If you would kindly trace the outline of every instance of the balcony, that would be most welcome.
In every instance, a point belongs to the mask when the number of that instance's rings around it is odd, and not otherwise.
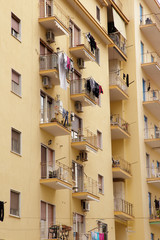
[[[152,52],[153,53],[147,53],[141,56],[141,66],[144,71],[155,83],[157,85],[160,87],[160,59],[158,55],[156,53]]]
[[[148,167],[147,170],[147,183],[151,184],[159,188],[160,188],[160,169],[159,167],[151,166],[153,167]]]
[[[55,36],[68,35],[69,33],[69,19],[62,7],[58,5],[57,1],[49,0],[40,0],[40,14],[39,23],[47,30],[51,30],[53,31]]]
[[[160,19],[160,18],[159,14],[156,13],[159,13],[160,5],[160,3],[158,1],[160,0],[151,0],[153,1],[149,0],[145,0],[143,1],[147,4],[151,11],[152,12],[157,14],[157,18]]]
[[[146,128],[148,129],[144,129],[144,140],[145,138],[144,142],[150,147],[156,151],[160,153],[160,129],[150,128],[151,129]]]
[[[153,14],[148,14],[143,16],[142,17],[140,27],[140,29],[143,33],[146,38],[150,43],[158,54],[160,54],[159,44],[160,32],[160,22],[157,17],[157,15]]]
[[[143,92],[143,106],[153,115],[159,120],[160,120],[160,91],[158,90],[149,90],[151,91]]]
[[[96,135],[89,130],[87,128],[82,134],[82,130],[80,128],[77,134],[75,131],[72,131],[72,139],[71,146],[76,149],[81,150],[96,152],[98,151],[97,142],[97,135]]]
[[[149,219],[149,223],[152,224],[156,224],[160,225],[160,209],[158,208],[156,209],[153,205],[149,210],[150,215]]]
[[[50,134],[56,137],[57,136],[61,136],[70,135],[70,130],[71,124],[69,121],[67,122],[68,117],[66,116],[65,118],[63,115],[60,111],[54,111],[54,109],[52,113],[52,109],[49,107],[41,109],[41,115],[40,128]]]
[[[95,94],[93,90],[91,88],[90,83],[91,79],[95,82],[92,78],[83,79],[85,78],[81,79],[71,80],[70,83],[70,91],[71,99],[76,102],[80,102],[83,107],[88,106],[95,106],[97,102],[99,97],[95,96]]]
[[[125,82],[123,80],[120,76],[115,73],[110,73],[109,77],[109,81],[110,87],[109,85],[110,93],[110,101],[116,101],[127,100],[129,98],[128,93],[128,89]]]
[[[74,57],[83,59],[85,61],[95,61],[95,52],[93,51],[91,51],[91,47],[89,41],[88,41],[85,33],[82,37],[81,35],[81,43],[80,43],[76,45],[72,45],[69,49],[69,51]]]
[[[126,44],[126,40],[122,35],[120,32],[112,32],[114,33],[109,33],[109,37],[112,39],[114,44],[110,44],[109,47],[109,60],[116,59],[118,59],[120,61],[127,61]]]
[[[60,85],[59,75],[58,70],[58,57],[56,53],[48,55],[40,55],[40,72],[39,72],[42,77],[47,76],[50,78],[51,84],[52,85]]]
[[[99,201],[98,192],[98,182],[89,177],[84,174],[81,178],[78,179],[77,183],[75,182],[73,189],[74,192],[72,194],[73,197],[82,200],[95,201]]]
[[[128,128],[129,124],[120,117],[119,114],[114,114],[113,116],[112,114],[110,118],[111,122],[111,138],[112,140],[119,139],[125,139],[130,137],[130,135],[128,131]]]
[[[53,224],[50,226],[48,226],[48,221],[41,220],[41,239],[45,240],[50,239],[58,240],[63,239],[69,239],[71,238],[70,234],[71,236],[70,232],[72,228],[69,226],[67,226],[63,224],[56,224],[58,225]]]
[[[119,179],[117,178],[123,179],[127,179],[132,177],[131,172],[131,164],[126,161],[120,157],[119,156],[116,156],[112,157],[112,168],[113,178]]]
[[[72,184],[71,173],[71,169],[67,166],[66,165],[59,162],[57,162],[55,167],[53,167],[53,164],[47,163],[49,164],[43,163],[45,164],[41,163],[41,175],[40,184],[42,184],[50,188],[57,190],[65,189],[69,189],[72,190]]]
[[[120,198],[115,198],[114,201],[114,215],[122,220],[123,220],[127,221],[132,220],[134,219],[133,214],[133,205],[130,203]]]

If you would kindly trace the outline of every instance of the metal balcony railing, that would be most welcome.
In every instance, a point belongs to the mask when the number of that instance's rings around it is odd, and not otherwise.
[[[142,55],[141,56],[141,63],[157,63],[160,67],[160,57],[154,52],[149,52],[147,53],[146,53]]]
[[[62,112],[58,110],[56,111],[52,110],[49,106],[48,108],[45,108],[41,109],[41,116],[40,123],[48,123],[55,122],[59,124],[69,130],[70,130],[71,126],[71,122],[69,116],[69,115],[64,116]]]
[[[111,125],[115,125],[114,126],[116,125],[123,129],[125,132],[129,133],[128,130],[129,124],[118,115],[120,114],[113,114],[115,115],[111,115],[110,119],[111,123]]]
[[[149,216],[150,220],[155,220],[156,219],[160,221],[160,208],[155,208],[153,205],[150,209],[149,207]]]
[[[144,138],[147,139],[156,139],[160,138],[160,129],[158,128],[154,129],[156,128],[145,128],[144,131]]]
[[[128,89],[126,83],[120,76],[115,73],[110,73],[109,76],[109,82],[110,86],[116,85],[117,86],[121,89],[127,94],[128,94]]]
[[[157,14],[151,13],[153,14],[146,14],[142,16],[140,16],[140,25],[147,25],[151,24],[156,23],[158,28],[160,28],[160,22],[156,15]]]
[[[160,178],[160,167],[151,166],[153,167],[149,167],[145,168],[147,169],[147,178],[156,178],[154,179],[159,178]]]
[[[66,14],[64,10],[58,3],[58,1],[54,0],[40,0],[40,18],[45,18],[54,16],[58,18],[60,22],[62,22],[65,27],[69,28],[69,18]]]
[[[95,56],[95,51],[94,50],[92,51],[90,43],[88,40],[87,35],[87,33],[85,33],[80,36],[82,37],[79,37],[79,42],[78,40],[77,44],[71,42],[70,47],[76,47],[82,45],[84,45],[86,49],[90,52]]]
[[[60,162],[56,162],[55,166],[52,165],[54,164],[49,162],[48,164],[45,163],[41,163],[41,179],[57,178],[57,179],[70,183],[72,183],[71,168],[70,168],[66,165]]]
[[[143,100],[144,102],[151,101],[160,101],[160,91],[158,90],[149,90],[151,91],[147,91],[143,92]]]
[[[79,177],[75,183],[74,188],[73,186],[74,192],[86,192],[92,194],[96,196],[98,196],[98,183],[95,179],[94,181],[91,177],[89,177],[85,174],[81,177]]]
[[[113,167],[118,167],[130,174],[131,174],[131,164],[129,163],[125,160],[118,156],[113,156],[112,159],[112,167],[115,168]]]
[[[133,216],[133,204],[130,203],[120,198],[115,198],[114,201],[114,211],[122,212],[131,216]]]
[[[96,98],[93,92],[90,88],[87,87],[87,81],[90,81],[91,78],[82,78],[84,79],[79,79],[71,80],[70,83],[70,92],[71,96],[73,94],[79,94],[84,93],[94,101],[95,101]]]
[[[112,32],[114,33],[109,33],[109,36],[121,51],[126,55],[127,55],[126,48],[126,42],[127,42],[125,38],[124,38],[120,32]]]
[[[40,64],[40,70],[45,70],[58,69],[58,55],[55,53],[47,55],[40,55],[40,60],[39,58]]]
[[[72,142],[85,142],[83,141],[87,142],[93,146],[97,148],[97,135],[96,135],[93,133],[88,129],[84,130],[83,134],[81,128],[80,130],[79,128],[78,133],[74,134],[73,132],[72,138]]]

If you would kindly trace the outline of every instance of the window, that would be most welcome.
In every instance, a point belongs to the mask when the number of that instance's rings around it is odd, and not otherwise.
[[[55,206],[51,204],[47,203],[43,201],[41,201],[41,238],[49,239],[52,238],[51,232],[50,234],[48,230],[52,225],[56,224],[55,223]]]
[[[98,174],[98,185],[99,193],[104,194],[104,177],[103,176]]]
[[[143,101],[146,101],[146,82],[143,78],[142,80],[142,84],[143,90]]]
[[[21,154],[21,133],[18,131],[12,128],[11,133],[11,150],[16,153]]]
[[[144,45],[141,41],[141,63],[144,63]]]
[[[16,216],[20,216],[20,193],[12,190],[10,192],[10,214]]]
[[[100,10],[98,6],[96,6],[96,17],[99,22],[100,20]]]
[[[141,4],[140,5],[140,24],[142,24],[143,18],[143,8]]]
[[[85,216],[75,213],[74,212],[73,219],[73,235],[74,233],[73,237],[74,235],[73,239],[75,239],[73,240],[80,239],[81,236],[83,240],[83,236],[84,234],[84,239],[86,238],[85,235]]]
[[[21,34],[20,29],[21,31],[20,26],[20,20],[17,16],[12,13],[11,14],[11,34],[15,37],[20,40]]]
[[[151,240],[154,240],[154,235],[155,234],[151,233]]]
[[[96,48],[95,53],[95,60],[99,65],[100,63],[100,52],[99,48]]]
[[[12,69],[12,91],[16,94],[20,96],[21,96],[21,78],[20,74],[16,72],[16,71]]]
[[[103,148],[102,141],[102,133],[101,132],[97,130],[97,147],[101,149]]]
[[[82,119],[75,115],[74,121],[72,123],[72,130],[71,134],[73,142],[74,141],[82,141],[83,125]]]
[[[81,30],[77,27],[79,26],[76,26],[71,20],[70,22],[70,34],[71,32],[70,37],[70,45],[71,47],[75,47],[80,44],[81,40],[80,38],[81,34]]]
[[[55,152],[51,149],[43,145],[41,145],[41,178],[43,179],[48,178],[52,178],[53,176],[53,172],[55,165]]]
[[[54,99],[53,99],[48,96],[43,92],[41,90],[40,96],[41,112],[41,123],[47,122],[51,122],[51,121],[55,116],[55,112],[53,111],[54,107]]]

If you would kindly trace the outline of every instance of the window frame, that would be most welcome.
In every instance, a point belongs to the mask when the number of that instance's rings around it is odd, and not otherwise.
[[[10,214],[9,215],[17,218],[21,218],[21,193],[18,191],[11,189],[10,190]],[[18,211],[19,215],[14,215],[16,214],[11,213],[11,192],[18,194],[18,202],[19,200],[18,205]]]
[[[103,136],[101,131],[97,130],[97,147],[102,150],[103,148]],[[100,144],[98,146],[98,137],[99,135],[99,140]]]
[[[15,128],[11,128],[11,152],[21,156],[22,152],[22,133],[16,129]],[[19,134],[19,145],[20,143],[19,150],[21,151],[18,152],[14,151],[13,147],[12,146],[12,137],[13,131]]]
[[[100,174],[98,174],[98,192],[103,195],[104,193],[104,176],[103,176]],[[101,177],[101,179],[102,185],[101,183],[102,188],[100,188],[100,182],[99,181]]]
[[[100,16],[100,9],[97,5],[96,8],[96,19],[100,22],[101,17]]]
[[[22,96],[21,87],[21,74],[16,71],[12,68],[11,71],[11,92],[20,97]],[[18,75],[19,84],[16,83],[12,78],[12,76],[13,72]],[[14,84],[20,85],[19,86],[19,92],[18,94],[15,90],[14,92],[13,85]]]
[[[11,13],[11,35],[18,40],[21,41],[21,21],[12,11]],[[12,23],[13,20],[17,22],[18,24],[18,31],[19,29],[18,33],[12,26],[13,21]]]

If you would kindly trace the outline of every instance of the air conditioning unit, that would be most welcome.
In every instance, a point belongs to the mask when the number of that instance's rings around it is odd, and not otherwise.
[[[46,39],[48,43],[52,43],[55,42],[55,37],[53,31],[49,30],[46,32]]]
[[[50,78],[47,76],[43,76],[42,79],[43,87],[47,89],[48,89],[52,88],[51,81],[50,83]]]
[[[80,151],[79,157],[80,155],[80,160],[83,162],[88,161],[88,153],[85,151]]]
[[[82,209],[84,212],[88,212],[90,209],[90,205],[88,201],[84,200],[81,201]]]
[[[75,103],[75,110],[79,113],[83,112],[82,107],[82,106],[81,102],[77,101]]]
[[[84,69],[85,68],[84,65],[84,59],[80,58],[77,59],[77,64],[80,69]]]

